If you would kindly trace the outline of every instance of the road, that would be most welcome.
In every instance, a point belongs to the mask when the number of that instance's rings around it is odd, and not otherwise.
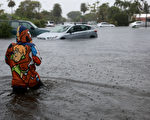
[[[7,47],[10,43],[15,41],[14,39],[6,40],[0,39],[0,62],[1,66],[0,71],[0,116],[0,120],[21,120],[19,119],[25,120],[29,119],[34,120],[149,120],[150,118],[150,51],[150,36],[149,38],[150,28],[142,28],[134,29],[127,27],[118,27],[114,28],[100,28],[98,31],[98,38],[94,39],[63,40],[51,40],[51,41],[32,39],[39,49],[42,57],[42,64],[37,69],[46,87],[34,92],[30,91],[25,95],[10,95],[11,91],[11,73],[9,68],[4,61],[4,57]]]

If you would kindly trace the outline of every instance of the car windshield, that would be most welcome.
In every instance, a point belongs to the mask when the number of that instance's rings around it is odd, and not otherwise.
[[[31,22],[29,22],[34,28],[38,28],[36,25]]]
[[[52,29],[51,28],[51,32],[56,33],[61,33],[66,31],[70,26],[68,25],[64,26],[57,26]]]
[[[107,23],[103,23],[101,24],[108,25],[108,23]]]
[[[135,23],[141,24],[143,22],[139,21]]]

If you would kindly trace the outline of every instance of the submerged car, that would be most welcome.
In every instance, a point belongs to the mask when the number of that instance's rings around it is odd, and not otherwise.
[[[97,30],[93,27],[88,25],[84,25],[80,24],[80,25],[73,24],[70,24],[66,25],[60,25],[55,27],[49,32],[44,33],[37,36],[38,39],[52,40],[55,39],[71,39],[86,38],[96,38],[97,36]]]
[[[115,25],[107,23],[108,22],[100,22],[102,23],[98,23],[97,26],[100,27],[115,27]]]
[[[135,28],[141,27],[145,27],[145,22],[143,21],[136,21],[134,22],[129,24],[130,27]],[[147,22],[147,26],[150,27],[150,22]]]
[[[55,25],[53,21],[47,21],[46,27],[54,27]]]
[[[16,35],[17,31],[17,27],[20,25],[22,25],[28,29],[29,29],[30,33],[31,33],[32,37],[35,37],[40,34],[45,32],[49,32],[50,31],[43,28],[39,28],[31,22],[30,21],[18,20],[0,20],[0,24],[4,22],[8,23],[12,28],[11,34],[12,33],[14,35]]]

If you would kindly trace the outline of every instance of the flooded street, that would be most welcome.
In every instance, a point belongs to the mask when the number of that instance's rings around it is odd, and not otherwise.
[[[150,120],[150,34],[150,28],[142,28],[134,29],[127,27],[118,27],[114,28],[102,28],[98,30],[98,38],[94,39],[63,40],[39,40],[33,37],[33,41],[37,46],[39,48],[42,59],[42,65],[36,68],[45,86],[37,91],[30,91],[24,95],[11,95],[11,74],[9,66],[5,64],[4,57],[7,48],[10,43],[15,41],[15,39],[7,40],[1,39],[0,42],[0,114],[0,120]]]

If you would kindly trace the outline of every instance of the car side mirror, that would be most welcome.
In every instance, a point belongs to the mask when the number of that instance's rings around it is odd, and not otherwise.
[[[35,30],[35,28],[33,27],[29,28],[32,30]]]

